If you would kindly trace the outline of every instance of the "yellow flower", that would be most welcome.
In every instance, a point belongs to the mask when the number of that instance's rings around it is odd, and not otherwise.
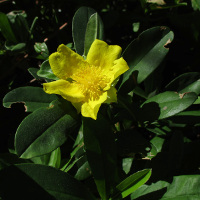
[[[53,73],[60,79],[49,83],[43,83],[44,90],[46,93],[53,94],[59,94],[65,99],[71,102],[78,111],[81,112],[84,117],[88,117],[92,118],[96,120],[98,111],[102,103],[107,102],[105,103],[116,102],[117,100],[116,93],[116,89],[112,85],[113,81],[119,76],[129,69],[129,68],[126,62],[123,58],[119,58],[121,54],[121,47],[114,45],[110,45],[100,40],[95,40],[92,44],[88,53],[86,60],[81,56],[62,44],[58,48],[57,52],[50,55],[49,60],[50,65]]]

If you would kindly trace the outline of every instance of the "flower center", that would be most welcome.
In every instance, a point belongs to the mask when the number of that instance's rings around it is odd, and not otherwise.
[[[103,92],[105,92],[104,89],[107,85],[109,82],[109,78],[105,75],[102,74],[102,70],[101,67],[97,67],[92,65],[88,65],[90,66],[82,68],[79,70],[74,74],[73,74],[71,78],[78,84],[80,85],[80,88],[84,94],[86,98],[86,101],[90,100],[94,101],[99,99],[100,95],[102,95]]]

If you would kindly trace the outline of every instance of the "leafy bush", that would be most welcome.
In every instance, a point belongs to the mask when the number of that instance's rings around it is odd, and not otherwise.
[[[200,185],[200,147],[199,132],[200,118],[199,103],[200,85],[199,60],[200,30],[199,26],[200,8],[198,1],[139,0],[85,1],[24,1],[20,0],[10,1],[0,1],[0,48],[0,76],[2,105],[1,109],[2,117],[0,125],[2,131],[1,138],[0,171],[0,199],[9,200],[16,198],[25,199],[90,200],[97,199],[107,200],[130,199],[171,200],[200,199],[200,193],[198,189]]]

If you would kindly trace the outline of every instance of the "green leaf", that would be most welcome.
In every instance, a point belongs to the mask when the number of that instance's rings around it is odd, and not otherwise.
[[[73,18],[72,25],[72,32],[75,49],[78,54],[82,55],[84,54],[84,50],[85,36],[87,25],[88,22],[90,17],[96,12],[94,9],[87,7],[80,7],[76,12]]]
[[[198,96],[194,93],[187,93],[179,94],[175,92],[167,91],[163,93],[161,93],[149,99],[142,104],[140,112],[140,117],[142,121],[153,121],[157,119],[162,119],[173,116],[174,115],[186,109],[194,103]]]
[[[37,72],[40,70],[37,68],[29,68],[28,71],[36,80],[41,80],[42,78],[37,75]]]
[[[8,93],[6,95],[3,100],[3,106],[7,108],[10,108],[13,103],[24,103],[26,111],[28,112],[32,112],[42,107],[49,107],[49,105],[53,100],[57,99],[57,96],[55,95],[50,95],[44,92],[42,88],[36,87],[28,86],[26,87],[20,87],[11,91]]]
[[[40,67],[39,71],[37,73],[38,76],[54,80],[58,80],[58,79],[53,73],[49,63],[49,60],[45,60],[47,61],[44,61]]]
[[[191,0],[192,6],[194,10],[200,10],[200,1],[198,0]]]
[[[18,155],[22,158],[30,158],[43,155],[48,153],[54,150],[63,144],[66,140],[68,136],[72,133],[78,128],[79,124],[76,111],[70,103],[65,100],[57,100],[48,108],[41,108],[32,113],[25,118],[20,125],[17,130],[15,137],[15,148]],[[32,128],[36,126],[38,128]]]
[[[143,185],[131,194],[131,200],[133,200],[139,198],[141,200],[145,200],[149,199],[153,200],[157,200],[161,198],[165,192],[167,187],[167,186],[171,185],[167,182],[165,181],[159,181],[155,183],[153,183],[150,185],[145,185],[145,184]]]
[[[85,36],[84,54],[84,56],[87,56],[89,50],[91,45],[95,39],[98,39],[103,40],[104,30],[103,22],[102,21],[99,15],[97,14],[99,13],[96,13],[92,15],[89,20],[87,26]]]
[[[32,158],[31,161],[32,161],[36,164],[41,164],[54,167],[57,168],[61,167],[60,166],[61,158],[61,153],[60,148],[57,148],[57,149],[47,154],[37,157]]]
[[[37,53],[41,55],[38,57],[42,59],[47,59],[49,57],[49,53],[48,48],[46,44],[47,43],[42,42],[44,43],[35,43],[34,48]]]
[[[0,13],[0,30],[2,34],[5,38],[7,40],[14,43],[17,43],[17,40],[14,33],[9,21],[7,15],[1,12]]]
[[[80,166],[76,173],[74,177],[78,180],[84,180],[89,177],[91,176],[91,172],[90,167],[88,162],[87,161],[81,166]]]
[[[26,43],[21,43],[15,44],[8,42],[6,42],[5,46],[7,50],[9,50],[13,52],[20,52],[24,51],[26,47]]]
[[[127,174],[130,172],[133,161],[133,158],[124,158],[122,161],[122,165],[123,171]]]
[[[195,92],[198,96],[200,93],[200,73],[196,72],[189,72],[191,73],[186,73],[179,76],[172,81],[166,86],[166,90],[170,90],[175,91],[181,93],[191,92]]]
[[[156,27],[149,29],[140,34],[138,38],[132,41],[125,50],[122,56],[127,62],[130,68],[127,72],[124,73],[120,87],[120,90],[130,91],[133,89],[134,85],[139,84],[145,80],[159,65],[162,61],[168,52],[169,50],[167,47],[168,44],[172,42],[174,36],[172,31],[168,30],[170,29],[166,27]]]
[[[160,200],[189,200],[187,199],[194,200],[199,200],[200,198],[200,189],[199,191],[200,183],[200,175],[181,175],[183,176],[178,176],[174,177],[172,184],[168,186],[167,191]]]
[[[13,165],[0,171],[0,196],[4,199],[8,200],[19,199],[29,199],[58,200],[62,200],[66,199],[75,200],[93,200],[95,199],[88,189],[80,182],[75,179],[66,173],[54,168],[42,165],[30,164],[21,164],[17,165]]]
[[[149,156],[148,156],[150,159],[154,157],[160,152],[161,152],[163,144],[164,144],[165,139],[164,139],[160,137],[157,136],[153,138],[153,140],[152,138],[150,142],[152,146],[152,148]]]
[[[124,198],[126,197],[136,190],[145,183],[147,182],[151,175],[151,169],[145,169],[143,170],[138,172],[131,175],[124,180],[119,184],[116,187],[117,189],[120,193],[123,199]]]
[[[88,162],[90,166],[97,188],[102,200],[107,200],[109,196],[113,191],[114,187],[118,182],[118,177],[117,158],[117,154],[114,135],[112,129],[112,128],[107,119],[103,118],[103,116],[99,113],[97,120],[95,120],[88,118],[83,118],[83,132],[85,148]]]
[[[26,19],[26,15],[24,15],[24,11],[13,11],[8,14],[7,15],[13,30],[13,32],[14,32],[18,42],[25,43],[27,42],[30,36],[30,34],[28,24]]]

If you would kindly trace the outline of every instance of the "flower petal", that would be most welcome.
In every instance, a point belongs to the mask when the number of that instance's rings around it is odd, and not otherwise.
[[[113,64],[112,72],[114,76],[114,80],[119,76],[125,72],[129,69],[129,67],[126,61],[121,57],[121,58],[114,61],[114,66]]]
[[[115,59],[113,66],[109,69],[111,70],[105,71],[102,73],[108,78],[109,82],[107,85],[108,86],[103,89],[105,90],[109,90],[111,86],[111,85],[115,79],[119,78],[118,77],[129,69],[127,62],[121,57],[122,58],[120,58],[116,60]]]
[[[83,57],[73,51],[69,48],[63,44],[62,44],[58,47],[57,52],[56,52],[50,55],[49,60],[50,65],[53,72],[59,79],[65,79],[70,78],[72,74],[76,72],[77,69],[88,64],[84,59]]]
[[[111,86],[111,87],[107,92],[107,98],[105,102],[103,103],[108,103],[117,102],[117,91],[115,87]]]
[[[87,57],[87,61],[89,64],[97,66],[102,68],[102,70],[106,69],[110,69],[111,66],[113,66],[113,62],[120,57],[121,53],[122,50],[120,46],[116,45],[108,45],[106,42],[96,39],[92,44],[89,50]]]
[[[104,92],[100,97],[99,99],[95,101],[91,101],[83,103],[81,110],[81,112],[84,117],[88,117],[92,118],[96,120],[97,118],[97,114],[101,105],[107,98],[107,92]]]
[[[59,80],[48,83],[44,83],[43,86],[45,92],[49,94],[56,94],[60,95],[65,99],[71,102],[75,102],[74,103],[82,101],[85,97],[81,89],[80,91],[79,85],[75,83],[71,83],[67,81],[63,80]]]

